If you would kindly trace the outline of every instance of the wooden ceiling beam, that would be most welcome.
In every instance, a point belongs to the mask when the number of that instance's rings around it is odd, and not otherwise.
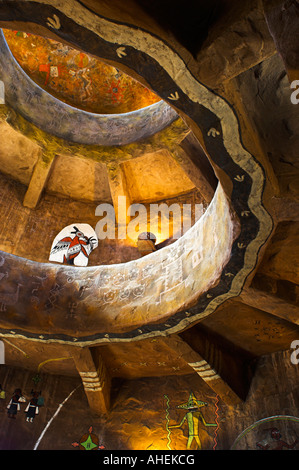
[[[226,390],[230,389],[232,394],[242,400],[246,400],[255,371],[258,358],[255,354],[245,350],[225,337],[206,326],[201,323],[180,333],[180,337],[199,355],[222,380],[222,388],[225,384]],[[202,373],[207,366],[200,360],[198,365],[195,361],[191,360],[190,363],[194,363],[197,370]],[[211,387],[211,380],[207,383]]]
[[[23,205],[31,209],[35,209],[39,203],[42,193],[46,186],[55,158],[55,156],[50,156],[46,158],[44,154],[41,150],[33,171],[30,182],[23,200]]]
[[[218,184],[218,180],[216,176],[212,165],[206,151],[203,137],[201,135],[201,141],[194,135],[192,131],[189,131],[185,137],[179,142],[180,147],[185,151],[191,161],[199,168],[201,172],[205,177],[214,192],[216,189]]]
[[[284,1],[286,0],[263,0],[265,16],[269,29],[277,49],[281,56],[288,74],[289,81],[291,82],[299,79],[299,61],[298,38],[297,41],[299,31],[298,16],[299,8],[298,1],[294,0]]]
[[[209,363],[178,335],[173,335],[164,339],[165,345],[172,350],[184,360],[189,366],[220,398],[226,404],[233,406],[243,401],[241,399],[221,377],[213,367]]]
[[[277,297],[266,292],[261,291],[257,289],[252,288],[248,288],[241,293],[239,300],[243,303],[247,305],[268,313],[294,324],[299,325],[299,307],[294,304],[289,303]]]
[[[210,28],[209,34],[202,47],[197,54],[198,73],[200,81],[212,88],[220,87],[223,83],[236,77],[272,56],[277,52],[273,39],[269,31],[260,0],[250,0],[252,1],[240,2],[228,1],[220,20],[216,21],[214,25]],[[264,0],[265,3],[269,0]]]
[[[189,178],[198,190],[202,196],[205,201],[209,204],[212,200],[214,195],[214,190],[207,179],[204,174],[198,166],[194,164],[187,154],[180,146],[172,150],[171,154],[176,161],[181,167],[185,173]]]

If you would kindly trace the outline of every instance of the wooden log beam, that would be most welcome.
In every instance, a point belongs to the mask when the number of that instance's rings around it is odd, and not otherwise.
[[[210,203],[214,195],[214,190],[207,179],[204,174],[198,166],[194,164],[187,154],[180,146],[172,150],[171,154],[173,157],[181,167],[185,173],[196,187],[206,202]]]
[[[54,161],[55,157],[51,157],[45,158],[45,155],[41,152],[35,165],[30,182],[28,187],[23,201],[23,205],[31,209],[35,209],[39,203],[42,193],[46,186]]]
[[[73,348],[71,353],[78,371],[80,375],[89,404],[91,410],[97,415],[105,414],[109,411],[110,401],[110,395],[111,381],[104,363],[100,355],[97,355],[97,365],[89,348]]]
[[[230,102],[238,116],[240,123],[243,141],[245,146],[256,158],[262,165],[267,176],[267,183],[264,193],[264,201],[269,198],[276,197],[280,194],[280,189],[277,176],[275,173],[258,128],[252,117],[250,117],[246,108],[240,88],[239,81],[237,78],[224,84],[223,89],[223,96]]]
[[[121,164],[113,163],[108,163],[107,166],[108,178],[110,190],[115,212],[115,217],[118,228],[118,238],[126,238],[126,227],[129,221],[129,217],[127,212],[129,207],[131,204],[131,200],[128,189],[127,184],[125,173],[123,168]]]
[[[215,191],[218,184],[218,180],[216,176],[205,149],[204,141],[202,135],[201,138],[203,140],[199,141],[191,131],[190,131],[179,143],[180,147],[185,151],[191,161],[199,168],[201,172],[205,177],[211,187]]]
[[[299,80],[299,51],[298,44],[299,24],[298,20],[299,8],[299,4],[297,0],[263,0],[265,16],[269,29],[277,49],[283,61],[288,75],[289,81]]]
[[[264,60],[274,55],[277,51],[272,37],[269,31],[262,7],[259,0],[251,0],[244,2],[228,2],[226,9],[220,21],[215,23],[211,30],[209,35],[197,55],[198,73],[200,81],[212,88],[216,88],[220,86],[225,82],[234,78],[258,64]]]
[[[177,354],[180,354],[181,358],[185,360],[190,367],[221,399],[225,403],[232,406],[242,402],[241,398],[237,395],[221,377],[215,369],[199,354],[178,335],[173,335],[164,339],[165,345]]]
[[[240,296],[239,299],[242,303],[271,314],[275,316],[288,321],[295,324],[299,325],[299,307],[293,304],[291,304],[275,296],[259,290],[253,288],[249,288],[244,290]]]

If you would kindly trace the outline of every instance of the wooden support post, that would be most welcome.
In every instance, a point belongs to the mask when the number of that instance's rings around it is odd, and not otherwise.
[[[106,367],[100,355],[98,353],[95,361],[89,348],[74,348],[72,355],[77,369],[81,377],[84,388],[91,410],[98,415],[107,413],[110,405],[110,393],[111,381],[106,369]]]
[[[43,158],[43,154],[40,154],[34,168],[31,179],[24,198],[23,205],[28,208],[32,209],[36,208],[40,200],[43,191],[45,187],[51,171],[54,160],[54,157],[50,157],[47,159]]]
[[[107,169],[110,189],[114,207],[115,212],[116,222],[118,226],[118,239],[126,239],[126,227],[129,221],[129,217],[127,211],[131,203],[130,197],[128,189],[124,171],[121,164],[112,163],[114,164],[107,164]]]

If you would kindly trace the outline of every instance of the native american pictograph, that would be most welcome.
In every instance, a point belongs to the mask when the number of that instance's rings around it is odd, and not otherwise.
[[[79,224],[75,225],[71,225],[63,229],[54,240],[51,250],[49,260],[69,265],[82,266],[87,266],[90,253],[98,246],[98,241],[95,231],[87,224]]]
[[[177,408],[185,410],[186,412],[180,423],[174,425],[168,426],[168,430],[170,429],[181,428],[185,422],[187,422],[188,428],[188,436],[187,449],[190,450],[194,440],[198,450],[202,450],[202,444],[199,436],[200,430],[200,423],[206,427],[218,427],[217,423],[207,423],[200,409],[208,405],[209,404],[200,400],[197,400],[193,392],[191,392],[188,401],[185,403],[177,406]]]

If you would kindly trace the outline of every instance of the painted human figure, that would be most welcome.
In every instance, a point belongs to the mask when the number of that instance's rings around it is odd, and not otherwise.
[[[218,425],[214,423],[207,423],[205,420],[200,408],[209,405],[202,401],[197,400],[192,392],[191,392],[187,403],[178,406],[178,408],[187,410],[187,412],[180,423],[181,424],[169,426],[169,428],[180,428],[187,420],[188,428],[188,435],[187,450],[191,449],[192,442],[195,440],[200,451],[202,447],[201,442],[199,436],[199,424],[201,421],[203,425],[207,427],[214,426]]]
[[[8,412],[8,417],[14,419],[15,419],[18,411],[20,411],[20,403],[22,403],[26,402],[26,400],[22,395],[21,389],[17,388],[15,391],[7,406]]]
[[[281,439],[282,435],[281,437],[280,431],[276,428],[272,428],[270,431],[270,436],[272,440],[271,444],[267,443],[263,443],[261,442],[256,444],[260,449],[265,450],[283,450],[284,448],[289,449],[293,449],[296,445],[298,442],[297,438],[292,444],[289,444]]]
[[[44,399],[41,395],[41,393],[40,391],[38,396],[37,403],[37,404],[39,408],[43,406],[44,406]]]
[[[32,392],[32,397],[27,406],[25,410],[26,416],[26,421],[29,422],[33,422],[33,421],[35,417],[39,412],[38,399],[39,393],[37,392]]]

